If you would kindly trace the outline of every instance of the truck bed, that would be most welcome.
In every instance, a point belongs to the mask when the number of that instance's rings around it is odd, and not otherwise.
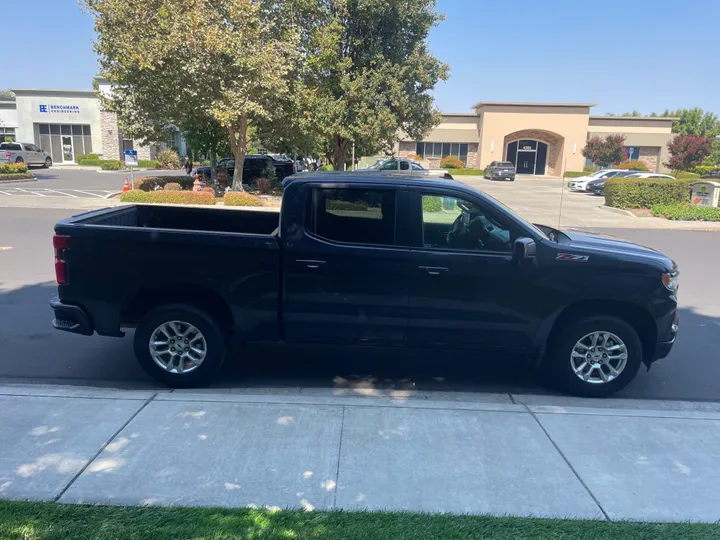
[[[279,224],[279,211],[253,211],[232,209],[136,205],[112,209],[106,209],[72,217],[63,223],[103,226],[148,228],[256,234],[274,234]]]

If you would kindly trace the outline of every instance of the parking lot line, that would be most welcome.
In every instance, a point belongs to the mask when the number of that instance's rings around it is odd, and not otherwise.
[[[48,189],[45,191],[49,192],[58,193],[62,195],[67,196],[74,198],[79,198],[75,195],[71,194],[64,191],[60,191]]]
[[[90,195],[100,198],[103,198],[103,195],[98,195],[97,193],[87,192],[89,191],[75,190],[71,190],[73,191]]]

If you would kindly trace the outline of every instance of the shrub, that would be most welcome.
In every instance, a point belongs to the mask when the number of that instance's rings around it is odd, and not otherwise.
[[[650,208],[656,205],[679,203],[690,203],[690,185],[687,180],[679,179],[651,178],[609,178],[605,184],[606,205],[621,208]]]
[[[25,173],[12,173],[6,174],[0,173],[0,181],[20,180],[29,179],[33,179],[35,178],[33,174],[27,172]]]
[[[155,169],[160,167],[159,161],[155,160],[138,160],[138,167],[142,168]]]
[[[261,173],[261,177],[267,179],[272,183],[276,181],[277,179],[277,173],[274,166],[270,165],[268,165],[263,169]]]
[[[0,174],[18,174],[27,173],[28,169],[28,165],[25,163],[7,163],[3,164],[0,164]]]
[[[424,212],[440,212],[442,209],[442,198],[434,196],[424,196],[422,200],[422,208]]]
[[[216,203],[214,194],[210,193],[187,191],[167,191],[163,190],[148,192],[139,189],[135,189],[121,194],[120,200],[123,202],[144,203],[177,204],[212,205]]]
[[[615,166],[616,169],[634,170],[643,171],[649,171],[648,167],[642,162],[637,160],[628,160],[622,162]]]
[[[96,159],[82,158],[84,159],[79,159],[77,163],[82,166],[91,166],[100,167],[103,161],[104,160]]]
[[[168,182],[163,186],[163,190],[172,191],[181,191],[182,189],[181,185],[179,183],[175,182]]]
[[[564,176],[564,177],[571,178],[576,178],[580,177],[585,176],[590,173],[583,171],[565,171]]]
[[[454,176],[457,175],[463,175],[484,176],[484,169],[454,169],[449,173]]]
[[[256,186],[258,190],[262,194],[269,194],[272,190],[273,185],[270,179],[266,178],[256,178]]]
[[[688,170],[694,167],[702,165],[703,160],[711,151],[712,139],[698,136],[693,134],[681,134],[675,136],[667,145],[671,157],[665,166],[675,171]]]
[[[212,193],[214,196],[215,192],[215,191],[213,187],[209,186],[205,186],[200,189],[200,192]]]
[[[585,165],[582,172],[587,175],[588,174],[590,174],[596,171],[598,169],[593,165]]]
[[[168,183],[177,183],[181,185],[182,190],[191,190],[194,183],[194,178],[186,175],[180,176],[148,176],[135,179],[135,187],[144,191],[153,191],[159,188],[163,188]]]
[[[119,170],[125,168],[124,163],[118,160],[102,160],[100,166],[102,170],[113,171]]]
[[[720,221],[720,208],[716,207],[702,206],[697,206],[690,204],[686,204],[676,203],[678,204],[656,205],[652,207],[653,216],[664,217],[671,220],[706,221]]]
[[[593,162],[601,166],[606,166],[623,161],[624,151],[625,136],[618,134],[611,134],[603,138],[596,136],[590,137],[582,151],[583,156]]]
[[[225,193],[224,202],[225,206],[251,206],[255,207],[259,206],[263,206],[262,200],[255,196],[244,192],[234,191]]]
[[[442,158],[440,162],[440,168],[445,169],[464,169],[465,167],[464,163],[456,156],[447,156]]]
[[[332,165],[328,164],[329,165],[325,165],[321,166],[319,170],[322,171],[333,171],[334,169],[334,167]]]
[[[180,159],[176,151],[171,148],[166,148],[159,151],[156,157],[156,160],[161,168],[179,169],[181,165],[180,163]]]
[[[696,173],[702,176],[720,168],[720,166],[716,165],[703,165],[694,167],[688,169],[688,172]]]
[[[696,173],[688,172],[684,171],[680,171],[675,174],[676,179],[689,180],[696,180],[700,178],[700,175]]]

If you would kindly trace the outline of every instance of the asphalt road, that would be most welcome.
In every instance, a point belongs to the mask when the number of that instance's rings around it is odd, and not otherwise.
[[[130,171],[99,171],[72,169],[62,169],[54,168],[46,169],[34,168],[30,170],[38,181],[7,184],[1,185],[11,188],[20,188],[28,190],[40,188],[44,189],[61,190],[120,191],[126,178],[131,178]],[[185,171],[153,171],[149,173],[145,171],[136,171],[134,174],[136,178],[150,174],[154,176],[175,175],[183,175]]]
[[[53,382],[139,388],[155,386],[137,366],[133,357],[131,333],[124,339],[77,336],[56,331],[50,325],[52,314],[47,302],[55,290],[51,239],[53,223],[78,211],[68,210],[0,208],[0,378],[21,382]],[[463,391],[546,392],[515,359],[502,357],[480,358],[472,353],[451,351],[395,351],[317,347],[292,348],[280,346],[264,346],[239,351],[225,368],[220,386],[291,387],[325,387],[355,385],[371,388]],[[606,230],[597,230],[659,249],[676,259],[681,269],[680,305],[681,328],[677,342],[670,356],[656,364],[649,373],[642,371],[631,385],[621,393],[623,397],[720,401],[720,283],[717,270],[720,266],[720,233],[709,232],[628,229]]]

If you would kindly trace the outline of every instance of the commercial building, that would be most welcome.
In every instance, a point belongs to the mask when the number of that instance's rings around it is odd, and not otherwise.
[[[610,134],[625,135],[625,156],[645,163],[651,171],[666,172],[663,162],[668,160],[667,144],[672,137],[671,131],[673,118],[592,116],[589,110],[597,105],[586,103],[548,103],[480,102],[472,106],[473,113],[443,113],[443,120],[422,142],[403,136],[395,149],[396,154],[403,157],[414,155],[432,167],[439,167],[441,158],[450,155],[457,156],[469,168],[483,169],[493,161],[509,161],[514,163],[519,174],[546,176],[560,176],[565,171],[581,171],[587,162],[581,153],[588,139],[596,135],[604,137]]]
[[[72,164],[77,162],[76,156],[93,153],[104,159],[122,159],[125,150],[136,150],[140,159],[153,159],[159,149],[165,146],[173,146],[182,154],[186,153],[185,141],[176,129],[170,139],[153,145],[144,145],[135,140],[125,138],[119,126],[116,113],[104,109],[97,93],[111,94],[112,90],[108,81],[99,77],[95,79],[99,91],[90,90],[11,89],[15,97],[0,97],[0,140],[6,138],[22,142],[32,142],[50,153],[55,164]]]

